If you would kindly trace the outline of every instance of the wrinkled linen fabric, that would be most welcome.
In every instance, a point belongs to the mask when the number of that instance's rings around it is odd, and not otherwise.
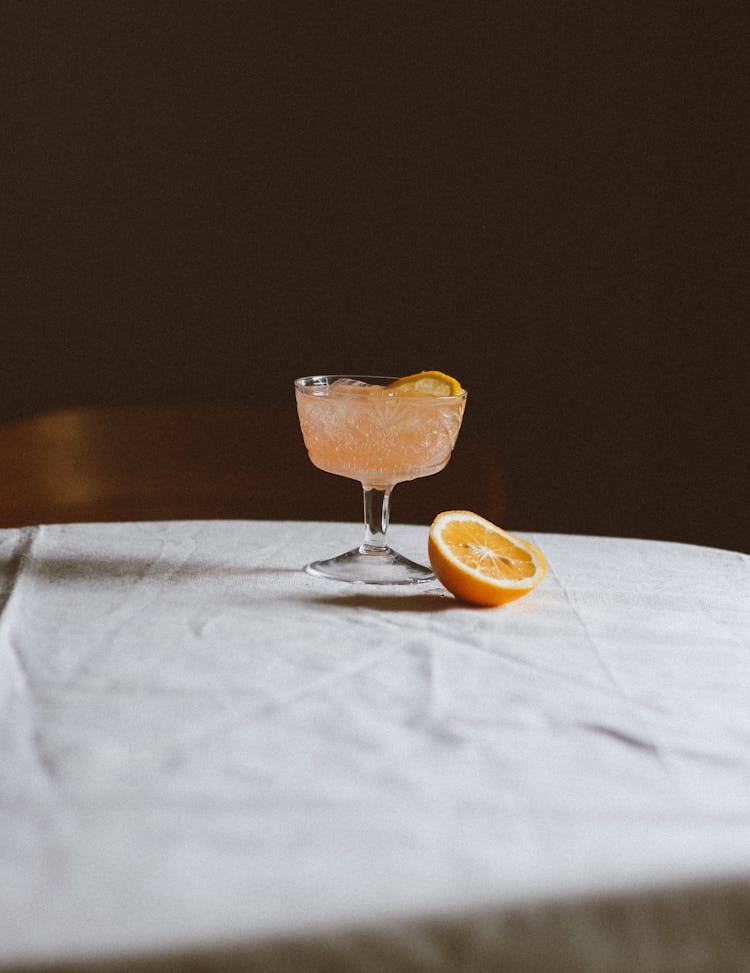
[[[310,577],[303,563],[357,545],[362,528],[351,524],[216,521],[52,526],[0,531],[0,968],[87,962],[100,969],[606,970],[750,969],[750,556],[735,552],[635,539],[529,534],[548,559],[548,577],[531,595],[498,610],[458,604],[437,582],[405,589],[352,586]],[[391,540],[404,554],[425,560],[427,528],[394,525]]]

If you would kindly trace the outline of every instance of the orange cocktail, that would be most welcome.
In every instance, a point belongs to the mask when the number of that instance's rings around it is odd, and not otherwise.
[[[435,396],[421,392],[397,393],[382,385],[364,383],[350,379],[335,379],[330,384],[311,390],[297,390],[297,403],[301,429],[311,462],[322,470],[357,480],[367,486],[385,489],[398,483],[439,472],[448,462],[460,427],[465,405],[465,395]]]
[[[391,490],[398,483],[439,472],[449,460],[461,425],[467,393],[456,380],[440,372],[422,372],[399,379],[334,375],[318,375],[297,379],[294,383],[300,426],[311,463],[325,471],[360,481],[364,492],[365,541],[358,547],[330,559],[308,563],[307,572],[340,581],[383,584],[405,584],[431,580],[435,577],[429,567],[409,560],[386,545]]]

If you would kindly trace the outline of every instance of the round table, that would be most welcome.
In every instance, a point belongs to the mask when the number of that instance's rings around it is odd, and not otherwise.
[[[525,533],[548,557],[548,576],[532,594],[501,609],[477,609],[458,603],[437,583],[405,589],[349,586],[310,577],[300,569],[307,560],[340,552],[360,541],[360,525],[303,522],[193,521],[45,526],[0,531],[0,968],[102,969],[417,970],[730,970],[750,968],[750,557],[737,552],[634,539]],[[391,540],[404,554],[425,559],[427,528],[393,525]]]

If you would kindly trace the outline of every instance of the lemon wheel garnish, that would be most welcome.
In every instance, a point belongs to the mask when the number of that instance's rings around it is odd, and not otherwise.
[[[439,396],[451,396],[459,394],[463,391],[461,385],[457,380],[442,372],[432,370],[423,371],[397,379],[388,386],[388,390],[399,394],[418,393]]]
[[[536,546],[509,533],[482,517],[469,511],[444,511],[436,517],[430,529],[428,544],[429,560],[438,580],[457,598],[473,604],[491,606],[501,605],[528,594],[542,581],[546,572],[546,562],[542,553]]]

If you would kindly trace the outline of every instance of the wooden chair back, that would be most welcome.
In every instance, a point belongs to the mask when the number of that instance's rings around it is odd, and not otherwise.
[[[194,519],[297,519],[354,521],[361,518],[361,492],[355,482],[320,472],[308,461],[293,404],[288,407],[229,405],[177,406],[127,406],[63,409],[0,425],[0,527],[46,523]],[[505,507],[505,487],[502,469],[492,449],[461,433],[450,464],[434,477],[398,485],[393,494],[392,522],[428,524],[443,509],[467,507],[501,523]]]

